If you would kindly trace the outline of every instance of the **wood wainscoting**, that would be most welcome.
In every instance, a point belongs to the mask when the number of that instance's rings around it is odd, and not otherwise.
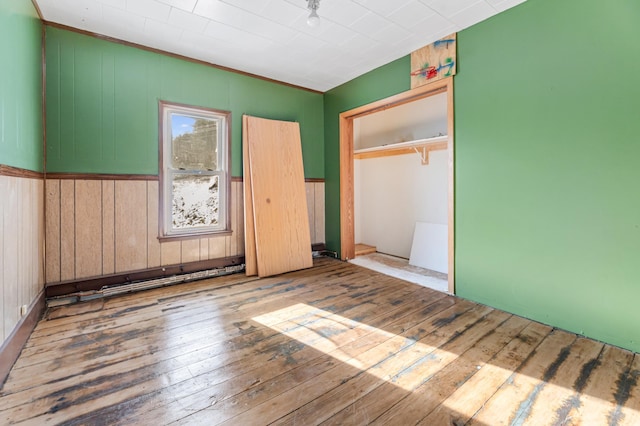
[[[640,357],[627,351],[337,260],[318,258],[311,269],[260,279],[239,274],[68,306],[49,309],[27,343],[0,394],[0,416],[7,424],[212,425],[367,425],[476,425],[521,424],[552,425],[640,425]]]
[[[44,186],[41,174],[35,172],[3,166],[0,170],[0,382],[1,384],[19,353],[21,348],[42,312],[43,304],[38,302],[43,294],[44,280]]]
[[[223,236],[169,241],[158,241],[158,180],[119,180],[111,177],[102,179],[86,178],[73,174],[71,178],[46,179],[46,283],[53,283],[141,270],[157,267],[244,255],[243,183],[241,179],[234,178],[231,187],[231,218],[232,234]],[[311,181],[306,183],[312,243],[324,242],[324,182]]]
[[[0,342],[4,342],[14,329],[22,317],[21,310],[22,305],[30,306],[44,288],[44,232],[43,183],[42,179],[16,177],[0,175],[0,293],[1,297],[0,308],[0,318],[2,322],[0,329]]]

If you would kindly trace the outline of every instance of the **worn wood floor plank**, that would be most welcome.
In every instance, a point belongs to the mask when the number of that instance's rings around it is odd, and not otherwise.
[[[525,360],[520,369],[513,373],[501,387],[488,400],[473,417],[468,424],[519,424],[528,419],[533,404],[539,393],[556,374],[560,366],[565,362],[576,339],[575,335],[560,331],[555,331],[546,337],[529,359]]]
[[[414,286],[411,292],[407,292],[406,290],[400,290],[407,298],[406,300],[402,300],[398,295],[399,291],[397,290],[391,292],[388,296],[390,301],[397,301],[402,302],[398,305],[415,300],[417,295],[413,294],[416,290]],[[357,304],[362,300],[366,300],[370,295],[363,293],[359,295],[354,293],[344,299],[349,299],[351,302],[356,301],[355,308],[353,304],[345,303],[345,309],[358,309],[359,307]],[[229,363],[229,358],[232,353],[231,348],[235,345],[229,345],[226,349],[224,356],[220,358],[226,363]],[[135,383],[140,384],[145,377],[141,377],[139,381],[135,375],[131,375],[126,377],[131,385]],[[323,303],[333,303],[332,308],[333,310],[337,309],[336,304],[336,299],[329,300]],[[188,367],[192,373],[197,370],[197,365],[192,364]],[[200,364],[206,364],[210,369],[211,361],[209,360],[205,360]],[[124,392],[120,392],[123,394],[129,396],[128,389]],[[381,297],[383,301],[385,298],[383,293],[378,293]],[[67,395],[68,399],[73,400],[73,396]],[[441,298],[444,296],[439,294],[436,298]],[[253,350],[256,342],[252,342]],[[247,344],[242,344],[241,347],[244,348]],[[231,377],[222,376],[227,379],[233,378]],[[391,289],[385,289],[386,293]],[[371,310],[371,312],[375,312],[375,310]],[[211,380],[206,383],[211,383]],[[395,297],[393,293],[396,293]],[[112,398],[115,395],[111,395]],[[120,386],[116,387],[119,389]],[[267,361],[268,359],[263,360]]]
[[[139,317],[138,311],[127,317],[118,313],[117,318],[111,322],[108,328],[102,327],[96,329],[95,323],[91,326],[80,324],[86,332],[82,334],[82,338],[94,341],[96,345],[100,344],[106,330],[113,332],[118,329],[126,328],[131,321],[135,321],[140,324],[144,323],[147,328],[162,326],[154,329],[158,333],[163,333],[171,329],[182,327],[188,327],[192,329],[194,326],[207,327],[206,321],[213,322],[220,316],[229,314],[223,308],[235,308],[241,316],[244,307],[260,309],[259,305],[269,302],[280,302],[284,300],[282,296],[289,297],[309,291],[308,296],[318,293],[323,294],[316,300],[308,299],[317,304],[328,293],[317,289],[299,288],[292,288],[287,281],[270,285],[270,292],[266,292],[264,286],[255,291],[262,291],[262,296],[256,299],[253,292],[242,296],[218,299],[214,305],[207,300],[195,303],[164,307],[160,305],[155,310],[153,317]],[[34,363],[39,362],[35,354],[59,349],[59,339],[37,345],[31,345],[24,350],[21,362],[16,368],[28,366],[27,361]],[[407,292],[416,291],[410,288],[398,289],[391,287],[377,287],[372,284],[368,284],[370,292],[375,290],[379,292],[373,295],[361,294],[362,297],[367,296],[371,299],[378,294],[381,298],[386,293],[403,291]],[[353,300],[353,296],[345,296],[350,289],[330,292],[332,300],[338,300],[342,297],[349,297]],[[64,338],[78,337],[77,332],[70,331]],[[324,285],[330,285],[331,281],[325,281]],[[83,351],[89,348],[82,347]]]
[[[444,344],[420,359],[403,371],[393,377],[391,381],[399,390],[395,392],[379,388],[369,393],[364,393],[363,397],[353,403],[330,418],[325,424],[359,424],[366,419],[367,422],[373,421],[392,406],[400,399],[410,394],[417,388],[426,383],[439,371],[447,367],[450,363],[454,362],[471,347],[486,336],[493,334],[509,320],[510,316],[502,312],[491,312],[486,318],[481,318],[462,329],[454,331]],[[404,394],[400,394],[400,390],[404,390]]]
[[[296,424],[297,419],[312,417],[320,422],[335,416],[327,423],[354,424],[366,423],[370,421],[413,390],[412,386],[406,379],[410,377],[416,377],[421,381],[428,380],[428,376],[424,374],[424,365],[430,363],[437,370],[443,367],[440,363],[444,361],[437,352],[463,350],[460,346],[456,347],[456,342],[464,342],[472,346],[475,342],[474,337],[484,332],[491,333],[491,325],[501,317],[497,316],[493,322],[485,318],[485,324],[478,323],[462,331],[457,338],[444,344],[441,349],[436,349],[428,353],[425,352],[413,362],[397,367],[397,372],[383,380],[374,380],[378,375],[372,374],[377,369],[389,367],[388,363],[382,363],[349,381],[337,387],[279,420],[275,424]],[[497,327],[496,337],[502,332],[502,326],[507,320]],[[421,369],[422,373],[414,375],[416,369]],[[523,327],[527,324],[524,323],[515,327]],[[513,337],[514,333],[506,333]],[[360,417],[361,412],[365,417]]]
[[[384,340],[375,346],[362,353],[345,350],[335,355],[341,363],[325,373],[316,375],[313,381],[308,381],[298,386],[284,388],[282,393],[274,398],[272,391],[265,402],[245,411],[241,409],[236,417],[229,418],[225,423],[243,424],[253,418],[261,418],[268,422],[274,421],[294,410],[298,404],[305,404],[358,375],[370,374],[383,380],[400,373],[402,362],[401,357],[393,356],[399,353],[406,354],[408,349],[415,349],[416,341],[422,341],[423,349],[411,351],[410,358],[416,361],[426,356],[449,339],[453,333],[461,331],[490,313],[490,308],[477,306],[467,311],[465,315],[457,315],[446,312],[434,320],[424,321],[400,334],[375,333],[383,336]],[[233,414],[233,410],[225,410],[224,416]],[[449,318],[454,318],[451,322],[437,321]],[[389,370],[381,369],[382,366],[387,366]],[[425,339],[428,335],[432,338]]]
[[[579,408],[573,414],[571,420],[572,424],[595,424],[618,425],[623,421],[621,409],[628,401],[628,396],[637,386],[637,371],[635,375],[631,369],[634,355],[627,351],[615,347],[605,346],[600,358],[601,363],[591,374],[590,380],[583,390]]]
[[[259,425],[360,424],[400,425],[523,424],[561,425],[580,424],[636,425],[640,420],[640,359],[635,354],[339,261],[321,257],[311,269],[258,280],[239,274],[50,309],[33,333],[0,393],[0,424],[48,425],[217,424]]]
[[[148,416],[133,419],[138,423],[145,424],[151,422],[155,419],[162,419],[166,422],[176,419],[207,406],[211,403],[211,395],[233,395],[233,389],[237,392],[260,383],[269,378],[268,376],[278,372],[278,360],[285,363],[281,367],[286,368],[305,361],[309,359],[314,360],[317,356],[312,349],[299,346],[291,346],[290,342],[285,344],[272,347],[271,352],[262,348],[255,348],[257,353],[252,360],[256,367],[261,366],[260,370],[247,372],[241,376],[226,376],[230,372],[222,370],[223,377],[214,377],[210,375],[200,377],[202,386],[191,384],[184,388],[175,387],[168,389],[172,398],[178,399],[177,404],[169,405],[157,404],[154,397],[143,400],[133,401],[139,404],[148,405],[155,408]],[[99,413],[100,418],[108,417],[113,413],[103,412]],[[271,365],[266,364],[271,358]],[[160,403],[165,398],[161,396]],[[235,375],[241,370],[237,369]],[[310,373],[315,370],[309,369]],[[195,391],[201,391],[194,394]]]
[[[214,322],[221,316],[229,317],[229,310],[242,312],[238,315],[251,315],[246,309],[261,309],[260,305],[275,301],[283,302],[283,296],[290,297],[307,292],[306,299],[315,304],[325,301],[327,291],[322,288],[311,290],[300,285],[292,289],[287,280],[273,284],[260,286],[263,296],[257,299],[253,292],[244,291],[242,296],[226,299],[223,303],[219,302],[214,306],[208,305],[202,308],[187,306],[188,315],[179,311],[163,311],[159,309],[160,314],[154,319],[165,326],[157,329],[154,323],[136,316],[132,317],[144,332],[144,337],[135,342],[144,345],[144,339],[161,343],[155,336],[173,330],[172,335],[178,335],[180,330],[175,330],[180,326],[189,327],[190,331],[189,335],[197,336],[194,325],[200,318],[194,314],[202,314]],[[67,350],[66,362],[77,367],[77,360],[73,358],[74,348],[78,357],[84,358],[87,351],[106,344],[113,347],[114,343],[104,338],[110,336],[117,340],[127,333],[126,328],[127,322],[122,317],[122,324],[108,330],[123,329],[126,331],[106,336],[104,328],[92,333],[74,334]],[[331,297],[332,305],[344,299],[350,300],[354,303],[362,303],[376,296],[383,300],[386,293],[416,291],[410,287],[399,289],[368,284],[368,293],[354,293],[347,295],[349,288],[333,292]],[[47,353],[37,356],[30,356],[34,348],[27,348],[24,355],[16,365],[15,370],[28,367],[35,372],[33,365],[50,358]],[[50,344],[52,349],[58,350],[60,345],[57,341]],[[48,371],[51,365],[46,364],[39,366],[43,371]],[[185,324],[179,321],[180,315],[188,317]],[[324,280],[325,285],[331,284],[331,280]],[[200,324],[199,327],[208,327],[208,324]],[[92,329],[82,324],[84,330]],[[312,298],[313,294],[317,294],[317,299]],[[84,342],[77,342],[80,338]],[[89,346],[82,344],[88,342]]]
[[[255,278],[245,277],[242,273],[223,277],[185,284],[188,290],[182,293],[175,291],[176,286],[151,290],[147,292],[131,294],[109,299],[105,302],[102,309],[94,311],[90,314],[83,316],[82,323],[78,324],[78,317],[73,315],[57,317],[53,319],[40,322],[36,328],[29,343],[34,342],[41,336],[46,336],[50,334],[47,330],[52,329],[55,336],[60,337],[60,333],[66,330],[75,331],[79,325],[85,327],[91,326],[95,327],[104,323],[109,325],[113,318],[118,318],[124,315],[129,319],[133,318],[132,311],[135,316],[157,311],[157,306],[161,305],[165,308],[174,308],[187,305],[191,299],[203,304],[211,300],[217,300],[231,296],[241,297],[249,292],[254,292],[258,295],[263,290],[279,283],[285,285],[295,279],[295,275],[285,280],[274,278],[259,281]],[[352,277],[369,278],[364,271],[350,271]],[[341,271],[336,265],[319,268],[328,272]],[[338,274],[327,273],[327,275],[321,275],[326,279],[341,278]],[[135,295],[144,294],[140,299],[135,299]],[[315,283],[313,277],[306,282]],[[55,310],[68,309],[67,307],[60,307]],[[213,286],[212,283],[220,283]]]
[[[226,362],[233,353],[234,348],[246,348],[249,340],[254,346],[261,340],[266,340],[270,337],[280,337],[277,332],[266,334],[246,322],[233,322],[238,317],[226,318],[229,322],[224,333],[216,332],[221,338],[207,341],[206,346],[196,343],[195,347],[199,349],[207,347],[210,349],[197,358],[190,356],[186,357],[190,364],[189,368],[192,373],[199,370],[200,366],[204,364],[210,366],[210,357],[224,353]],[[342,303],[337,299],[332,299],[330,309],[337,312],[346,311],[351,315],[356,314],[364,307],[368,307],[367,313],[372,316],[383,311],[370,306],[371,297],[350,295],[345,297]],[[406,307],[410,307],[410,303],[415,300],[419,300],[414,293],[403,290],[388,291],[393,289],[385,289],[386,293],[380,293],[380,299],[384,301],[387,296],[390,301],[398,302]],[[182,353],[189,354],[188,346],[182,345],[178,347],[171,347],[158,351],[154,351],[152,355],[146,356],[150,361],[169,360],[171,356],[175,356],[174,352],[178,350]],[[135,358],[131,361],[118,362],[117,364],[130,363],[134,364],[137,368],[141,367],[141,360],[145,355]],[[271,305],[265,308],[269,310],[279,307],[288,306],[292,303],[280,298],[280,306]],[[187,362],[177,362],[179,359],[174,359],[172,364],[166,364],[175,368],[181,367]],[[164,372],[157,364],[154,369],[155,373]],[[212,351],[215,342],[219,342],[217,353]],[[56,385],[60,385],[66,381],[55,380]],[[124,360],[131,360],[126,352]],[[441,294],[435,297],[436,300],[445,296]],[[255,314],[257,311],[249,311],[249,315]],[[86,369],[82,373],[86,380]],[[388,306],[382,305],[388,312]],[[32,398],[34,393],[29,389]],[[228,340],[229,337],[235,337],[235,339]],[[272,338],[269,344],[274,344]],[[109,345],[114,342],[104,342]]]
[[[224,390],[216,393],[223,396],[216,400],[219,408],[224,404],[238,404],[237,399],[229,399],[244,391],[253,399],[261,399],[273,394],[277,383],[287,379],[287,370],[303,367],[314,376],[320,372],[313,364],[322,361],[332,361],[332,357],[323,353],[308,345],[297,345],[292,347],[286,346],[277,348],[287,367],[280,370],[271,366],[265,366],[250,373],[246,381],[235,379],[231,382],[222,384]],[[451,298],[441,299],[426,307],[422,306],[414,311],[408,311],[402,307],[388,311],[380,317],[365,321],[367,328],[379,326],[387,328],[395,324],[398,328],[414,323],[430,315],[444,310],[451,306]],[[198,411],[207,400],[211,392],[205,389],[197,394],[191,394],[184,400],[179,399],[176,404],[179,408],[169,407],[163,407],[156,411],[162,412],[165,417],[169,415],[171,420],[176,420]],[[376,344],[380,337],[368,329],[366,334],[359,338],[353,338],[347,334],[334,336],[336,346],[335,351],[352,354],[361,352]],[[358,333],[358,329],[354,326],[353,333]],[[194,422],[196,416],[188,420]],[[269,382],[273,377],[277,380]],[[268,392],[260,390],[267,388]]]
[[[623,392],[620,394],[621,398],[620,399],[621,407],[619,419],[620,419],[620,424],[629,425],[636,425],[640,424],[640,386],[638,386],[638,381],[640,378],[640,357],[636,354],[629,372],[627,384],[627,393]]]
[[[509,319],[510,327],[499,327],[493,335],[481,340],[454,362],[439,371],[375,420],[373,424],[415,424],[430,413],[436,419],[445,418],[444,424],[465,423],[454,417],[459,410],[448,408],[457,403],[473,413],[486,401],[487,397],[506,380],[505,372],[510,374],[549,332],[551,328],[516,317]],[[473,410],[474,402],[478,407]],[[435,409],[435,413],[431,413]]]
[[[566,424],[572,417],[564,414],[578,404],[574,394],[576,389],[579,389],[582,383],[589,380],[591,366],[603,349],[603,344],[589,339],[579,338],[572,346],[571,350],[564,364],[553,378],[548,381],[540,391],[531,407],[531,413],[528,419],[522,423],[526,425],[540,424],[541,419],[550,419],[555,416],[555,424]]]

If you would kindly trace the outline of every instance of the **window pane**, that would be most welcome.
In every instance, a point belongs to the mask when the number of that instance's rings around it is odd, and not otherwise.
[[[173,183],[172,218],[173,229],[184,229],[189,228],[217,226],[219,221],[219,176],[209,176],[179,175],[174,177]]]
[[[217,170],[217,121],[181,114],[171,113],[172,146],[171,167],[175,169],[192,170]]]

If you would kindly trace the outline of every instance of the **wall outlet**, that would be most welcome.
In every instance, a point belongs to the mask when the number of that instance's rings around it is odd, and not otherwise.
[[[21,317],[26,315],[28,310],[28,306],[26,305],[22,305],[20,308],[20,315]]]

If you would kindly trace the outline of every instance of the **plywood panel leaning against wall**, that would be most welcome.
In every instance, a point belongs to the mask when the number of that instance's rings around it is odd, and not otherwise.
[[[292,122],[279,121],[246,116],[245,132],[250,169],[250,176],[245,176],[245,180],[250,180],[253,209],[258,275],[262,277],[305,268],[312,267],[311,246],[299,124]]]
[[[258,274],[257,267],[255,239],[255,233],[253,217],[254,216],[252,196],[251,178],[250,180],[251,172],[248,148],[248,124],[249,116],[243,115],[243,169],[244,183],[243,187],[244,195],[244,219],[245,241],[245,268],[247,276],[253,276]]]

